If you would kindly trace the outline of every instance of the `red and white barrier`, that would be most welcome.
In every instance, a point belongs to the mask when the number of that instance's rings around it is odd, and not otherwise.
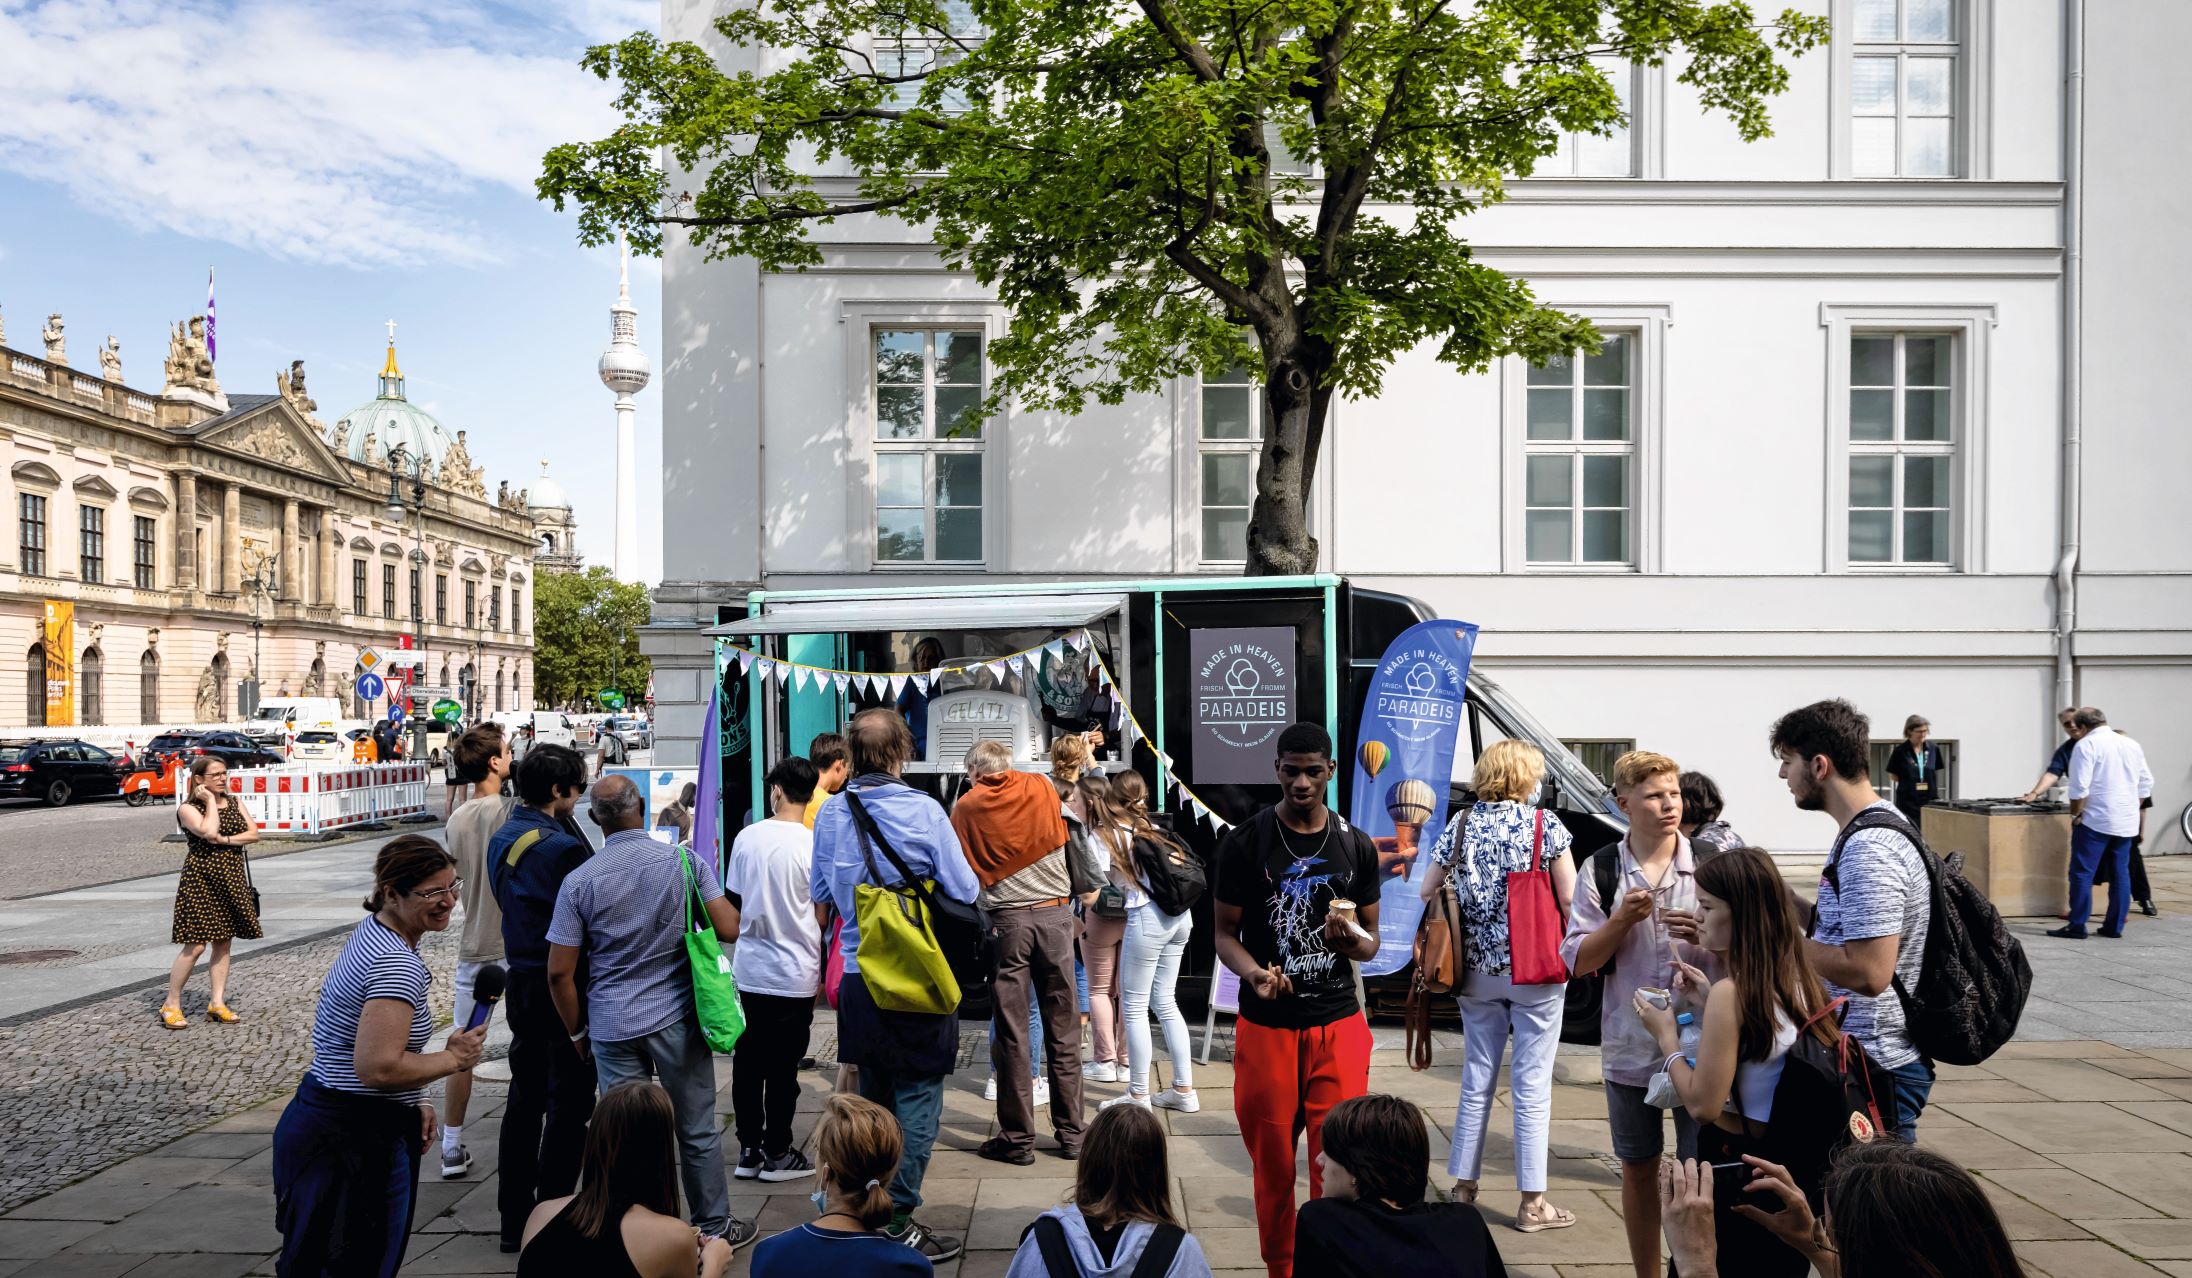
[[[297,764],[234,771],[229,775],[230,788],[262,831],[306,834],[328,832],[373,821],[426,813],[429,772],[426,763],[397,763],[357,765]]]

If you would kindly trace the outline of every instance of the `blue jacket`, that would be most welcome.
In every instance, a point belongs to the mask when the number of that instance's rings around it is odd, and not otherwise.
[[[494,897],[501,909],[506,965],[511,971],[545,972],[549,946],[547,935],[559,891],[566,876],[593,856],[591,845],[568,825],[538,809],[521,804],[513,808],[510,818],[490,839],[487,851],[487,868]]]
[[[944,810],[932,797],[884,774],[864,774],[851,780],[839,800],[826,803],[816,818],[810,888],[813,901],[833,903],[844,922],[839,941],[847,973],[859,972],[857,957],[859,939],[854,890],[860,883],[897,884],[900,876],[880,848],[871,850],[877,876],[870,876],[851,805],[841,797],[857,793],[879,829],[916,877],[935,880],[937,892],[953,900],[972,903],[981,887]]]

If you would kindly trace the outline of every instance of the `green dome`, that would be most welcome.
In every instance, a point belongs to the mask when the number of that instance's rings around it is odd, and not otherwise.
[[[405,399],[404,384],[391,342],[380,381],[380,395],[341,416],[332,429],[327,443],[350,459],[378,466],[385,465],[387,453],[399,446],[414,464],[422,459],[429,477],[437,472],[451,447],[451,436],[434,416]],[[373,436],[375,456],[366,457],[367,435]]]

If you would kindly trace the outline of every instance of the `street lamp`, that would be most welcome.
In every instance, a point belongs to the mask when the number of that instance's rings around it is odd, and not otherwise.
[[[415,545],[413,565],[416,581],[412,594],[412,624],[415,652],[411,686],[416,690],[424,676],[426,653],[423,614],[426,562],[423,547],[425,492],[423,456],[414,464],[410,463],[406,446],[399,443],[388,450],[389,493],[387,507],[391,518],[400,524],[408,511],[414,517]],[[428,747],[424,715],[413,713],[411,726],[414,740],[413,758],[424,760]],[[410,478],[408,500],[402,488],[407,469]],[[394,434],[395,422],[391,420],[388,428]]]
[[[251,576],[243,583],[250,592],[252,601],[252,627],[254,635],[252,676],[248,681],[250,706],[239,708],[246,719],[255,715],[263,694],[261,651],[261,633],[263,625],[261,603],[271,584],[270,569],[277,569],[283,552],[277,551],[271,554],[259,554],[252,567]]]

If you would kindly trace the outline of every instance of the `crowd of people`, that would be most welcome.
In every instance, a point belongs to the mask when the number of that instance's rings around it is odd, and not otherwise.
[[[1031,1222],[1006,1272],[1015,1278],[1192,1276],[1211,1272],[1174,1199],[1160,1110],[1200,1109],[1176,987],[1198,900],[1207,889],[1217,960],[1240,978],[1231,1099],[1251,1173],[1259,1252],[1270,1275],[1504,1274],[1490,1219],[1527,1233],[1573,1227],[1577,1214],[1549,1197],[1551,1089],[1569,979],[1600,981],[1598,1041],[1627,1242],[1638,1278],[1656,1278],[1669,1251],[1681,1275],[2020,1273],[1998,1219],[1968,1174],[1914,1144],[1934,1076],[1896,990],[1917,984],[1934,900],[1922,835],[1868,778],[1868,721],[1844,701],[1819,701],[1776,721],[1769,742],[1795,806],[1833,818],[1838,831],[1815,895],[1792,892],[1771,858],[1734,834],[1713,781],[1643,749],[1617,760],[1611,782],[1628,834],[1577,862],[1568,828],[1541,804],[1546,761],[1528,742],[1494,742],[1432,851],[1424,893],[1450,892],[1458,912],[1462,1075],[1443,1190],[1433,1190],[1426,1115],[1413,1102],[1368,1090],[1372,1042],[1355,967],[1379,952],[1380,861],[1369,837],[1325,805],[1336,752],[1322,727],[1296,723],[1276,737],[1278,801],[1225,832],[1207,866],[1152,818],[1140,776],[1097,770],[1079,736],[1062,736],[1048,776],[1020,769],[1002,745],[976,743],[953,809],[901,779],[916,742],[901,712],[875,707],[768,771],[759,819],[737,833],[721,877],[686,846],[649,837],[637,788],[614,775],[590,787],[598,851],[572,821],[589,776],[575,751],[539,744],[515,771],[498,727],[480,725],[453,746],[472,795],[449,819],[447,846],[407,834],[382,848],[367,912],[327,978],[313,1028],[314,1063],[276,1132],[275,1175],[284,1275],[395,1272],[404,1251],[420,1159],[438,1131],[427,1087],[444,1079],[441,1174],[469,1174],[463,1126],[485,1032],[472,1011],[481,973],[499,964],[512,1043],[499,1153],[501,1240],[525,1275],[720,1273],[758,1230],[730,1210],[731,1180],[811,1181],[814,1219],[758,1244],[754,1274],[922,1275],[962,1254],[963,1241],[923,1221],[923,1190],[960,1044],[957,1010],[907,999],[896,954],[879,948],[909,898],[986,918],[997,1130],[978,1155],[1022,1167],[1046,1153],[1075,1164],[1071,1198]],[[2127,893],[2121,788],[2138,789],[2144,761],[2092,711],[2075,713],[2085,746],[2066,765],[2080,819],[2078,867],[2112,862]],[[1847,1040],[1880,1072],[1879,1130],[1832,1134],[1783,1113],[1807,1062]],[[729,952],[745,1020],[732,1057],[732,1152],[714,1120],[714,1055],[697,1013],[686,943],[691,926],[712,930]],[[834,1005],[840,1074],[805,1148],[792,1126],[818,999]],[[421,936],[447,927],[462,903],[455,1032],[433,1053]],[[1511,1096],[1516,1202],[1494,1216],[1478,1200],[1501,1071]],[[1511,893],[1536,874],[1550,887],[1559,980],[1528,963]],[[1909,728],[1910,775],[1939,777],[1921,719]],[[217,847],[223,819],[201,806],[185,827]],[[1119,1096],[1090,1107],[1086,1081],[1125,1082]]]

